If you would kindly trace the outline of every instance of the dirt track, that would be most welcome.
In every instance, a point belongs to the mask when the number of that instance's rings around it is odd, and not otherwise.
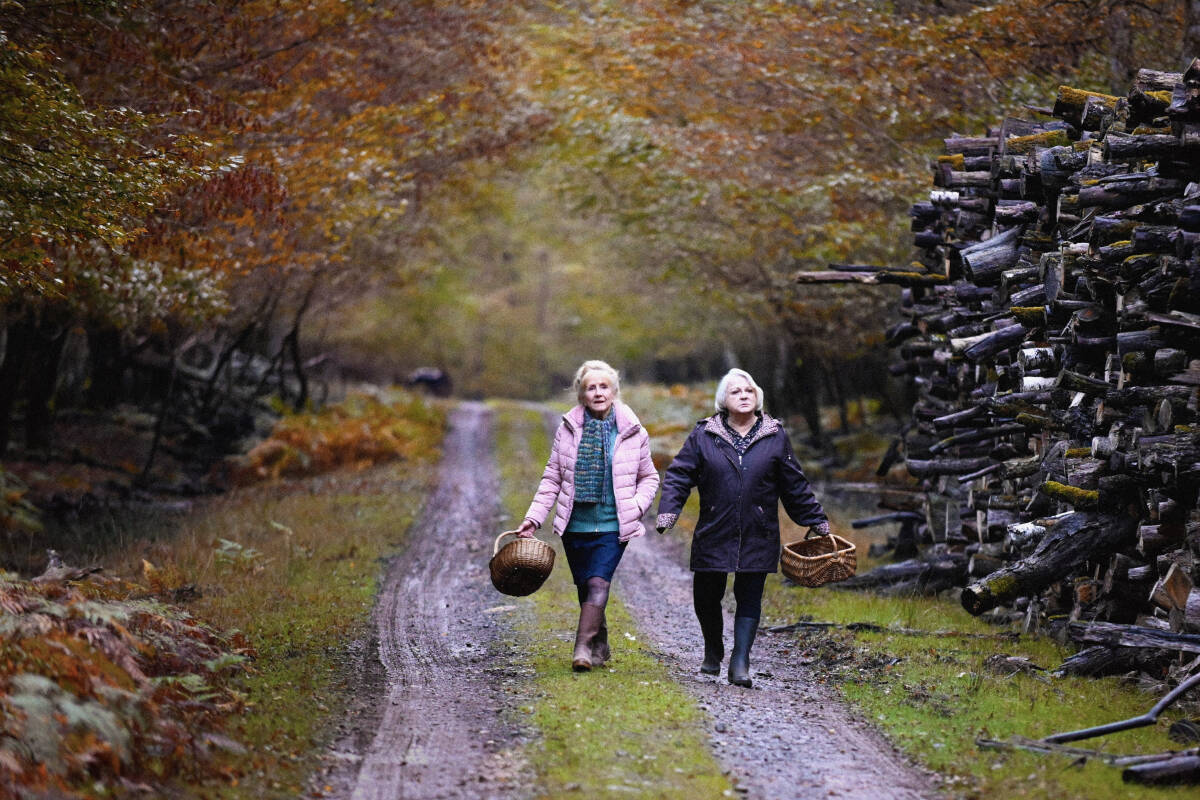
[[[315,782],[319,794],[355,800],[406,798],[519,798],[537,794],[520,754],[523,733],[504,721],[507,711],[526,700],[525,682],[506,654],[503,614],[487,613],[498,604],[485,570],[491,543],[476,533],[497,530],[498,499],[488,411],[483,405],[466,403],[453,413],[437,487],[404,552],[391,562],[375,613],[378,641],[361,652],[363,678],[357,703],[328,759],[330,766]],[[874,798],[883,796],[905,800],[935,796],[936,790],[929,777],[905,764],[879,734],[855,719],[783,649],[794,642],[762,631],[751,660],[755,688],[746,690],[697,672],[701,644],[690,601],[690,574],[680,563],[681,540],[651,534],[631,545],[617,574],[616,596],[628,604],[639,624],[678,679],[709,714],[708,732],[715,754],[745,797],[755,798]]]
[[[617,575],[617,593],[630,608],[642,633],[650,638],[678,680],[710,716],[709,733],[714,752],[745,796],[752,798],[851,798],[903,800],[932,797],[937,793],[929,776],[909,766],[876,731],[859,721],[797,661],[795,641],[788,635],[759,631],[751,656],[752,689],[730,686],[724,676],[705,676],[698,671],[704,646],[691,604],[691,574],[682,564],[680,551],[685,547],[678,533],[659,536],[653,532],[629,547]],[[726,652],[732,646],[732,618],[726,612]]]
[[[520,796],[528,781],[512,751],[519,732],[502,724],[500,712],[511,702],[505,695],[510,676],[498,637],[503,632],[496,614],[486,613],[498,600],[486,572],[488,542],[479,537],[497,529],[498,497],[489,423],[490,413],[482,404],[464,403],[454,412],[444,448],[437,486],[403,554],[391,561],[374,615],[378,635],[377,650],[383,681],[365,681],[359,707],[330,758],[336,766],[324,779],[334,796],[363,800],[446,798],[496,798]]]

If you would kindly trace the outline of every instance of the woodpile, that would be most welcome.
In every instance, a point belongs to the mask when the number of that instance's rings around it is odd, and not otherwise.
[[[1126,648],[1160,648],[1195,659],[1200,640],[1200,290],[1200,58],[1184,74],[1141,71],[1125,98],[1061,87],[1052,111],[1039,121],[1008,119],[982,136],[952,136],[934,166],[934,190],[910,210],[918,263],[906,269],[835,266],[829,272],[801,274],[797,280],[891,283],[901,285],[900,320],[886,335],[897,356],[890,371],[913,381],[916,399],[898,453],[923,491],[921,505],[882,504],[890,513],[855,524],[901,523],[898,545],[921,550],[918,558],[857,577],[850,585],[937,591],[954,580],[967,611],[1037,626],[1056,619],[1074,639],[1105,650],[1112,664],[1132,663]],[[1087,669],[1100,673],[1103,659],[1093,649]]]

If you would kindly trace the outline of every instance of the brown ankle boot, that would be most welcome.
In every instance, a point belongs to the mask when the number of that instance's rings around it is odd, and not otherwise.
[[[610,659],[611,653],[608,641],[608,632],[606,622],[606,616],[602,608],[599,628],[596,635],[591,641],[590,652],[592,665],[594,668],[602,666]]]
[[[604,608],[593,603],[581,603],[579,621],[575,639],[572,666],[573,670],[578,672],[589,671],[593,665],[591,655],[591,644],[598,632],[604,616]]]

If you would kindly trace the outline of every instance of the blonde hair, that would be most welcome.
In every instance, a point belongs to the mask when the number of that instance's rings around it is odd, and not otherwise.
[[[757,397],[757,411],[762,412],[764,399],[762,390],[749,373],[741,369],[735,368],[728,371],[720,380],[717,386],[714,404],[717,412],[722,413],[727,411],[726,397],[729,382],[732,378],[739,377],[745,380],[754,391]]]
[[[614,390],[614,399],[620,396],[619,376],[616,370],[603,360],[586,360],[576,371],[573,381],[573,387],[576,393],[577,399],[581,405],[584,404],[584,381],[587,374],[593,372],[601,373],[608,379]]]

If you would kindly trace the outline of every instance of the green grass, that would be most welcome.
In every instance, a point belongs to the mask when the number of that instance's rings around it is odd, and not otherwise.
[[[703,733],[704,714],[675,682],[642,639],[618,596],[611,597],[607,611],[614,657],[605,668],[579,674],[571,671],[570,654],[578,612],[577,598],[557,536],[545,532],[541,536],[557,548],[556,566],[551,577],[539,592],[521,600],[516,647],[524,649],[535,676],[533,694],[537,700],[523,710],[538,737],[526,754],[537,778],[539,796],[551,798],[617,795],[653,798],[711,798],[732,793],[731,785],[709,752]],[[538,482],[550,445],[540,413],[496,403],[497,452],[506,454],[500,465],[503,503],[512,520],[520,519]]]
[[[829,631],[797,634],[814,669],[823,674],[907,755],[944,775],[956,795],[974,798],[1149,798],[1194,797],[1194,789],[1140,788],[1122,783],[1120,769],[1091,758],[1083,764],[1065,756],[981,749],[976,739],[1006,740],[1013,735],[1034,738],[1115,721],[1144,713],[1157,698],[1112,678],[1053,677],[1044,672],[1004,676],[985,664],[993,655],[1022,656],[1049,671],[1072,652],[1041,635],[1012,637],[940,599],[898,599],[829,589],[809,590],[771,580],[764,605],[768,625],[807,619],[840,623],[863,622],[924,633]],[[1072,745],[1117,754],[1150,753],[1181,748],[1165,736],[1171,720],[1179,718],[1179,712],[1167,712],[1155,726],[1077,742]]]
[[[122,534],[131,544],[106,559],[110,574],[134,575],[163,593],[191,583],[202,595],[186,605],[189,612],[222,630],[239,630],[256,652],[251,673],[242,684],[247,706],[245,714],[229,721],[227,733],[247,748],[245,754],[230,754],[223,762],[223,777],[180,794],[236,798],[293,798],[302,793],[329,742],[339,712],[353,689],[353,662],[347,654],[351,643],[367,634],[385,559],[401,547],[437,475],[432,466],[442,431],[440,410],[423,431],[417,457],[357,471],[344,470],[322,476],[245,488],[206,501],[185,517]]]
[[[257,651],[253,672],[244,683],[249,712],[231,723],[229,734],[248,748],[247,755],[227,761],[228,785],[210,787],[210,791],[227,798],[293,797],[302,792],[331,734],[330,723],[351,689],[347,645],[366,634],[382,571],[382,558],[398,550],[429,488],[425,469],[413,470],[394,464],[359,475],[344,473],[321,479],[319,491],[246,490],[228,496],[186,522],[169,567],[198,578],[205,597],[191,605],[192,612],[224,628],[239,628]],[[214,556],[219,538],[235,541],[258,555],[239,565],[219,564]]]

